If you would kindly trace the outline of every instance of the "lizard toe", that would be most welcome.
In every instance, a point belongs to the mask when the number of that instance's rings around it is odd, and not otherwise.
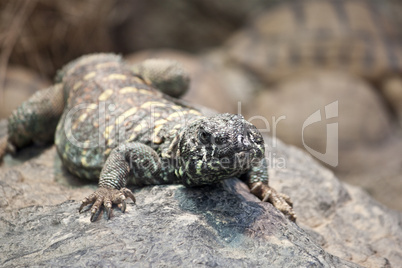
[[[275,192],[277,191],[272,191],[269,200],[270,204],[271,203],[280,211],[285,215],[292,221],[296,221],[296,215],[294,211],[293,210],[293,205],[289,198],[285,195],[285,197],[280,193]]]
[[[130,189],[126,188],[123,188],[119,191],[123,193],[126,198],[128,198],[126,197],[130,198],[135,204],[136,200],[135,198],[134,195]]]
[[[99,187],[94,193],[87,197],[83,199],[79,209],[80,213],[84,207],[88,205],[92,204],[91,211],[91,216],[90,218],[91,222],[96,221],[100,213],[102,206],[105,208],[107,219],[110,219],[112,212],[112,208],[113,204],[117,204],[123,213],[126,211],[126,197],[128,197],[135,202],[135,198],[132,192],[128,188],[123,188],[119,190],[111,188]]]
[[[103,202],[103,196],[98,196],[96,200],[93,204],[91,210],[91,219],[90,217],[91,222],[95,222],[99,215],[98,211],[99,212],[100,212],[99,209],[101,206]]]
[[[112,210],[112,202],[108,199],[106,199],[103,204],[105,208],[107,215],[107,219],[110,219]]]
[[[276,208],[289,218],[290,220],[295,221],[297,217],[293,209],[293,204],[289,197],[285,194],[279,193],[273,188],[266,184],[262,182],[258,182],[251,185],[250,189],[251,193],[255,194],[258,197],[264,202],[268,202],[272,204]]]
[[[94,193],[89,196],[83,199],[80,206],[79,211],[81,213],[83,208],[88,205],[94,203],[96,199],[96,195]]]

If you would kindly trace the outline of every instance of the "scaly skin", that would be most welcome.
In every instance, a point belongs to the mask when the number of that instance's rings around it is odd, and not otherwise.
[[[264,156],[264,144],[262,136],[257,129],[240,115],[221,114],[211,117],[204,117],[199,111],[188,106],[181,101],[173,98],[164,93],[178,95],[177,90],[172,90],[172,85],[184,85],[181,90],[186,90],[188,84],[187,77],[176,63],[163,62],[160,68],[169,68],[169,73],[157,69],[159,64],[142,64],[142,73],[148,74],[146,79],[132,71],[118,56],[110,54],[96,54],[82,57],[69,64],[60,71],[56,80],[57,84],[24,103],[9,119],[9,134],[8,143],[18,148],[43,137],[40,141],[48,140],[49,134],[54,132],[53,123],[46,127],[44,123],[51,113],[52,122],[62,114],[55,131],[55,145],[64,165],[70,172],[82,178],[99,179],[99,189],[82,201],[80,211],[87,205],[92,204],[91,221],[96,220],[98,213],[103,204],[110,218],[112,204],[118,204],[124,212],[127,198],[135,199],[131,191],[125,187],[129,184],[138,186],[161,184],[182,184],[189,187],[215,183],[230,177],[240,177],[252,188],[252,192],[262,200],[270,202],[291,219],[296,220],[289,198],[277,192],[268,185],[268,174]],[[148,75],[153,72],[168,74],[162,80],[158,78],[156,83],[150,79],[158,75]],[[154,83],[158,85],[159,91],[153,88]],[[54,102],[44,105],[49,99]],[[183,82],[177,82],[182,76]],[[55,105],[56,98],[60,106]],[[54,109],[61,106],[65,109]]]

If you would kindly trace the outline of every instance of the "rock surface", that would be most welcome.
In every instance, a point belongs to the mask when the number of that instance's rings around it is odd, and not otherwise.
[[[134,265],[139,267],[156,266],[178,267],[205,266],[246,266],[305,267],[311,265],[318,266],[357,267],[328,254],[312,241],[304,231],[286,220],[270,206],[256,203],[248,195],[244,189],[235,189],[241,187],[238,182],[233,180],[217,188],[205,188],[201,190],[190,191],[180,186],[148,187],[137,194],[138,206],[131,206],[127,214],[115,213],[113,220],[107,221],[103,218],[92,225],[88,220],[88,215],[78,215],[76,202],[68,202],[55,206],[37,206],[25,208],[19,211],[19,217],[6,221],[2,219],[2,229],[6,231],[2,238],[2,242],[3,266],[37,265],[42,266],[62,266],[74,264],[74,266],[109,266]]]
[[[102,214],[96,223],[89,223],[89,212],[78,214],[79,200],[93,191],[96,185],[83,183],[63,170],[54,148],[32,148],[22,151],[17,158],[7,157],[0,169],[0,186],[3,196],[0,206],[0,266],[7,267],[39,265],[52,266],[114,266],[131,265],[139,267],[156,266],[191,266],[195,267],[216,266],[315,267],[390,267],[402,262],[402,216],[380,205],[359,189],[340,183],[332,172],[322,167],[300,150],[267,138],[267,142],[273,149],[266,155],[270,164],[271,185],[292,197],[298,218],[297,224],[290,222],[269,203],[262,203],[247,191],[247,187],[237,179],[232,179],[218,185],[192,189],[177,185],[147,187],[135,190],[137,206],[129,202],[127,212],[123,215],[116,207],[112,219],[107,221]]]

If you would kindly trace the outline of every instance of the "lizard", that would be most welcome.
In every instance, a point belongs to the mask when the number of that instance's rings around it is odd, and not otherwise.
[[[148,185],[171,184],[182,184],[187,187],[192,187],[217,183],[227,178],[236,177],[241,179],[250,187],[250,191],[263,201],[269,202],[294,222],[296,218],[291,200],[287,195],[278,192],[269,185],[267,163],[264,157],[265,148],[263,137],[256,127],[244,119],[243,115],[226,113],[207,116],[183,101],[171,96],[178,96],[188,90],[189,76],[176,61],[161,59],[150,59],[131,67],[119,55],[104,53],[96,53],[82,56],[63,67],[56,76],[54,85],[35,94],[14,111],[8,119],[8,133],[0,143],[0,158],[7,152],[14,151],[31,143],[48,143],[53,141],[64,166],[68,171],[80,178],[98,181],[98,189],[93,193],[82,200],[79,211],[83,211],[84,207],[90,206],[90,221],[96,221],[103,208],[110,220],[113,204],[117,205],[125,213],[127,198],[135,202],[134,194],[126,185],[131,184],[137,187]]]

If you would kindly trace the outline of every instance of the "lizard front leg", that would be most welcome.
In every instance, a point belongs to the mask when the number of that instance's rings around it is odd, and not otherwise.
[[[249,187],[251,192],[259,198],[264,202],[269,202],[275,207],[293,221],[296,221],[296,215],[293,209],[293,204],[289,197],[283,193],[279,193],[273,188],[268,184],[269,180],[268,171],[265,158],[263,158],[258,166],[253,166],[248,173],[245,174],[246,177],[245,180]]]
[[[135,204],[135,198],[131,190],[125,187],[129,178],[133,176],[134,183],[138,185],[145,184],[158,184],[154,181],[161,178],[161,162],[156,152],[148,146],[140,143],[133,142],[123,144],[113,149],[106,162],[100,174],[99,187],[94,193],[82,200],[82,203],[79,209],[80,212],[86,205],[93,204],[91,210],[91,221],[95,221],[97,217],[98,212],[102,205],[105,207],[108,219],[110,218],[112,205],[117,203],[123,212],[126,210],[126,198],[131,198]]]
[[[57,124],[62,114],[64,108],[63,89],[62,84],[57,84],[37,92],[26,101],[21,104],[9,117],[7,126],[8,134],[0,139],[0,161],[6,153],[12,153],[16,150],[24,147],[33,142],[40,144],[45,144],[51,142],[53,139]]]

